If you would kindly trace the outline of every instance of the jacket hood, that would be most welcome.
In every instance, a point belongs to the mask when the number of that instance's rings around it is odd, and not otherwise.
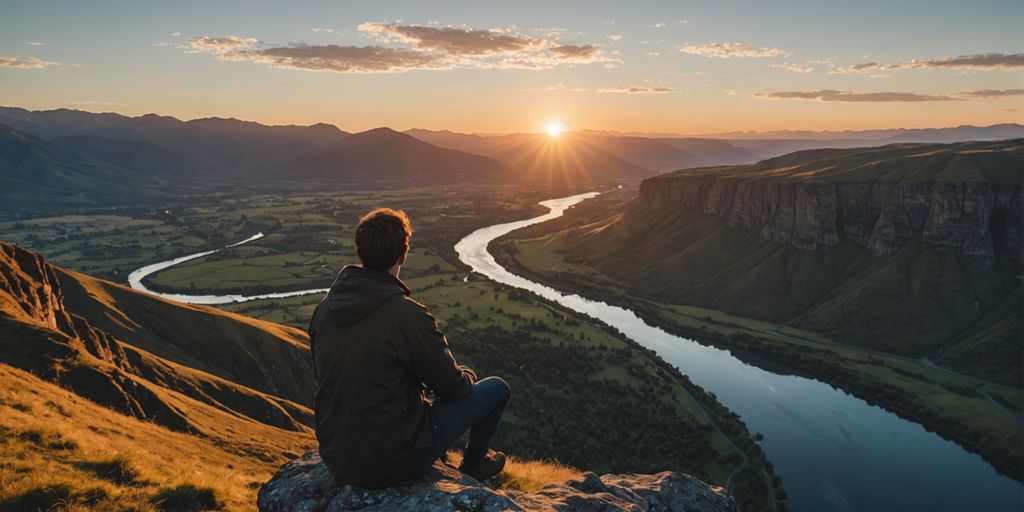
[[[338,324],[344,326],[353,325],[371,313],[388,300],[397,295],[409,295],[410,291],[401,280],[386,272],[349,265],[343,269],[329,290],[326,300],[333,320]]]

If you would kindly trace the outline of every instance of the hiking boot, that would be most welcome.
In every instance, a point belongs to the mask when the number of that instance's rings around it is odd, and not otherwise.
[[[500,473],[504,467],[506,462],[506,457],[504,453],[492,450],[488,450],[487,454],[479,461],[472,464],[467,464],[464,460],[458,469],[463,473],[481,482]]]

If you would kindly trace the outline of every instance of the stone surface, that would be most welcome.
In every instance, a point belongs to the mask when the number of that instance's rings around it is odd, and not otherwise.
[[[414,510],[423,512],[456,510],[482,512],[514,510],[576,511],[692,511],[699,512],[738,511],[736,503],[719,488],[710,486],[690,476],[676,472],[666,472],[650,475],[597,475],[587,472],[580,479],[550,484],[533,493],[495,490],[439,462],[421,479],[390,488],[370,490],[337,483],[316,452],[311,451],[283,466],[258,492],[258,509],[262,512],[313,512]]]

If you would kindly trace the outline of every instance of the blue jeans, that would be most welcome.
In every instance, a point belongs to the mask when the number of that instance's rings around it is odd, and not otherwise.
[[[504,380],[498,377],[488,377],[477,382],[469,395],[460,400],[452,401],[437,398],[428,410],[433,430],[433,446],[421,448],[417,452],[415,464],[415,473],[417,477],[425,473],[437,459],[441,458],[466,430],[470,429],[469,440],[464,451],[464,461],[480,461],[487,452],[488,447],[502,417],[510,397],[510,388]]]

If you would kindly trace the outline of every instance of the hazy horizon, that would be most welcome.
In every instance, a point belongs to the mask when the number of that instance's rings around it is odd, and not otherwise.
[[[769,130],[750,130],[738,129],[712,133],[688,133],[629,131],[583,127],[564,130],[563,135],[597,133],[625,137],[684,137],[709,138],[713,137],[726,138],[730,136],[743,136],[784,134],[793,135],[802,134],[824,136],[831,134],[860,134],[894,131],[934,130],[966,128],[987,128],[1004,125],[1024,126],[1017,122],[1011,121],[986,125],[964,124],[940,126],[906,126],[886,128],[875,128],[832,130],[809,130],[784,128]],[[398,128],[386,125],[372,126],[368,128],[357,130],[324,121],[318,121],[306,124],[285,122],[277,123],[265,123],[252,119],[216,116],[205,116],[190,118],[183,118],[157,112],[148,112],[136,115],[110,110],[91,110],[82,108],[58,107],[51,109],[24,109],[33,112],[43,112],[61,109],[92,114],[111,114],[129,117],[142,117],[150,115],[173,118],[183,122],[197,121],[207,119],[227,119],[242,122],[250,122],[272,127],[279,126],[311,126],[319,124],[326,124],[350,133],[358,133],[380,129],[389,129],[402,133],[418,130],[436,132],[448,132],[461,135],[470,135],[484,137],[522,134],[543,135],[548,131],[548,125],[542,125],[531,131],[485,132],[464,132],[447,128],[425,128],[417,126],[406,128]],[[26,108],[16,105],[0,105],[0,108]]]
[[[269,124],[329,123],[354,132],[381,126],[479,133],[539,132],[555,121],[571,132],[585,129],[697,135],[739,131],[831,131],[988,125],[1021,121],[1024,98],[1024,61],[1018,29],[1024,6],[1016,1],[827,5],[794,1],[781,4],[683,5],[652,3],[611,4],[434,4],[340,5],[325,2],[292,7],[250,2],[209,4],[194,2],[160,5],[116,1],[102,5],[31,3],[10,5],[0,25],[0,77],[5,103],[35,110],[70,108],[138,115],[154,112],[179,118],[231,117]]]

